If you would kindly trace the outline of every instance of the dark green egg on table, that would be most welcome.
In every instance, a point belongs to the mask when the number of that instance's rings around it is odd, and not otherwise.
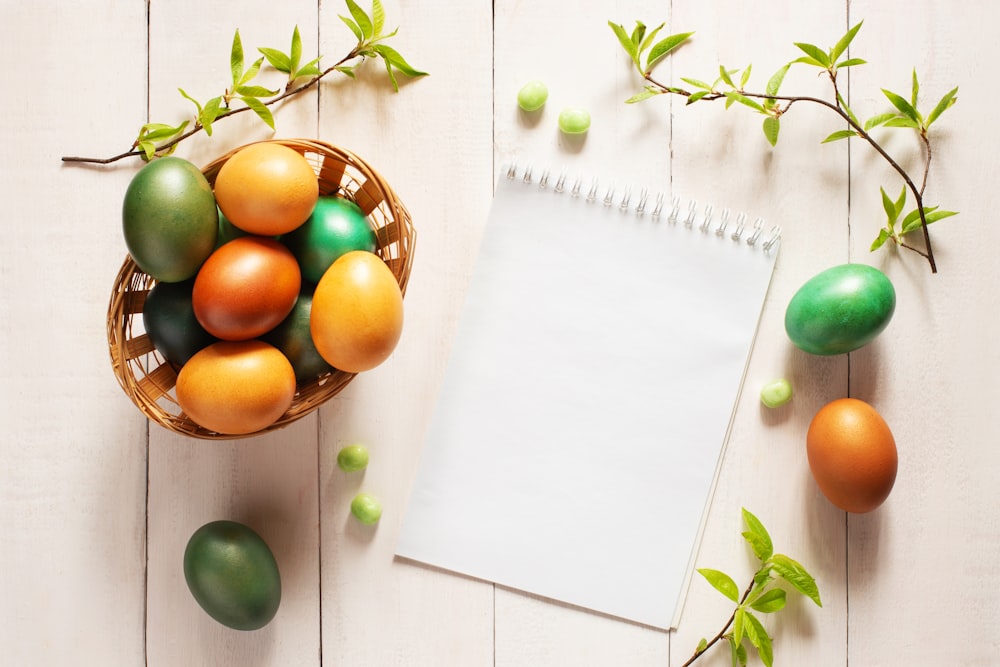
[[[268,624],[276,614],[281,600],[281,582],[277,563],[267,543],[248,526],[233,521],[219,520],[204,525],[191,536],[184,553],[183,566],[186,582],[194,598],[206,613],[219,623],[237,630],[256,630]]]
[[[309,294],[300,294],[290,314],[274,329],[264,336],[264,340],[278,348],[289,360],[293,368],[297,382],[310,381],[334,369],[319,353],[313,341],[310,330],[310,317],[313,297]]]
[[[834,355],[853,351],[869,343],[888,326],[894,312],[896,299],[894,287],[886,275],[876,268],[861,264],[849,263],[830,268],[809,279],[793,296],[786,309],[785,326],[788,337],[796,346],[808,353],[819,355]]]

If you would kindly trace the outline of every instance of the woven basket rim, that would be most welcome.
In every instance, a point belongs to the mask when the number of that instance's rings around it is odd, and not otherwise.
[[[173,432],[200,439],[227,440],[247,438],[282,428],[313,412],[344,389],[357,374],[337,370],[308,382],[299,383],[291,406],[276,422],[265,428],[249,434],[221,434],[205,429],[183,414],[171,393],[179,368],[169,362],[154,348],[147,335],[134,326],[135,317],[140,319],[145,296],[157,282],[142,270],[130,255],[126,255],[116,277],[108,305],[106,326],[112,369],[123,391],[149,420]],[[224,162],[244,147],[258,143],[276,143],[292,148],[307,158],[317,174],[321,195],[338,193],[350,198],[360,205],[375,230],[378,244],[376,252],[386,263],[395,276],[404,298],[412,267],[416,233],[410,214],[389,183],[370,165],[352,151],[318,139],[283,138],[255,141],[233,148],[210,162],[201,170],[211,184]]]

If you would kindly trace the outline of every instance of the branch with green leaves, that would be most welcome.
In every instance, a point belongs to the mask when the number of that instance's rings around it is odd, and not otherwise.
[[[715,644],[725,640],[729,646],[734,667],[747,665],[748,655],[744,639],[755,649],[763,664],[772,667],[773,661],[773,641],[757,614],[769,614],[778,612],[786,606],[787,591],[778,584],[784,582],[811,600],[818,606],[822,606],[818,587],[814,579],[801,564],[785,555],[774,552],[771,537],[758,518],[744,508],[742,514],[746,530],[742,534],[761,564],[742,594],[732,577],[721,571],[712,569],[698,569],[699,573],[718,591],[737,605],[722,629],[712,639],[702,638],[693,654],[682,667],[690,665],[703,655]]]
[[[410,77],[419,77],[428,74],[411,66],[399,52],[387,44],[386,40],[397,35],[398,29],[384,33],[385,15],[381,0],[373,0],[371,12],[366,12],[353,0],[346,0],[350,16],[339,16],[357,39],[356,45],[334,64],[321,69],[319,57],[302,64],[302,43],[297,25],[293,32],[288,53],[274,48],[258,47],[260,56],[247,66],[243,44],[238,29],[234,35],[230,52],[231,81],[222,93],[202,103],[179,87],[180,95],[195,105],[194,117],[175,125],[153,122],[143,124],[129,150],[107,158],[96,158],[69,156],[61,158],[66,162],[107,164],[129,157],[140,157],[146,161],[172,153],[180,142],[200,132],[212,136],[214,123],[241,113],[252,112],[274,131],[275,127],[271,106],[311,89],[333,71],[355,79],[355,70],[365,59],[381,59],[394,89],[398,91],[397,72]],[[273,69],[288,76],[282,89],[272,89],[257,83],[265,62]]]
[[[888,241],[919,254],[928,261],[932,272],[937,271],[928,225],[957,213],[925,204],[924,197],[933,154],[929,131],[933,123],[957,101],[957,87],[947,92],[927,114],[918,110],[919,81],[914,69],[909,97],[881,89],[892,108],[862,121],[849,106],[838,84],[838,75],[848,68],[866,64],[864,59],[844,56],[863,23],[857,23],[831,47],[825,50],[813,44],[800,42],[794,44],[803,55],[782,66],[771,76],[762,92],[747,91],[753,66],[733,69],[720,65],[718,76],[714,80],[680,77],[688,88],[664,84],[652,77],[653,68],[694,34],[690,32],[676,34],[657,40],[664,23],[650,31],[639,21],[630,33],[622,25],[609,22],[610,26],[646,84],[640,92],[628,99],[626,103],[635,103],[663,94],[685,96],[688,105],[705,101],[725,100],[725,108],[738,104],[763,116],[762,130],[772,147],[778,142],[782,116],[796,103],[805,102],[819,105],[838,115],[846,123],[846,128],[832,133],[821,141],[825,143],[856,137],[867,143],[887,162],[903,181],[903,194],[893,200],[881,189],[887,221],[870,247],[874,252]],[[872,131],[879,127],[908,129],[914,131],[923,148],[923,169],[920,179],[914,178],[873,136]],[[779,94],[789,68],[797,65],[817,68],[832,83],[831,99]],[[923,249],[913,245],[906,237],[918,229],[923,233]],[[914,207],[904,215],[907,191],[913,195]]]

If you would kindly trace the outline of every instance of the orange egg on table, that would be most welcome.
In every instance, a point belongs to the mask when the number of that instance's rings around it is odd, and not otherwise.
[[[244,236],[232,240],[216,249],[203,264],[196,276],[192,293],[192,304],[195,316],[204,329],[216,337],[224,340],[244,340],[261,336],[282,322],[295,305],[301,285],[301,276],[298,264],[290,251],[275,239],[256,236]]]
[[[295,395],[296,385],[294,371],[289,361],[277,348],[258,340],[242,341],[220,341],[205,348],[193,356],[179,371],[176,386],[176,398],[184,413],[202,427],[221,434],[242,435],[256,432],[273,424],[287,411]]]
[[[243,147],[230,157],[219,170],[214,185],[214,195],[220,209],[232,224],[248,233],[266,236],[275,236],[292,231],[308,219],[312,213],[318,198],[318,183],[316,174],[310,164],[300,153],[279,143],[261,142]]]
[[[812,420],[806,435],[808,461],[813,476],[822,493],[836,506],[848,512],[864,513],[874,510],[884,502],[893,488],[897,473],[898,457],[894,438],[886,422],[871,405],[855,398],[843,398],[832,401],[819,410]]]
[[[376,367],[388,358],[394,349],[401,335],[403,320],[402,294],[395,276],[381,258],[367,251],[352,251],[343,255],[333,263],[320,280],[314,292],[310,322],[310,331],[317,350],[328,363],[341,371],[357,373]]]

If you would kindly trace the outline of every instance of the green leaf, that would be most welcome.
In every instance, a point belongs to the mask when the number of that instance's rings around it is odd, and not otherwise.
[[[235,88],[237,88],[253,80],[258,74],[264,60],[263,56],[252,63],[249,69],[243,74]]]
[[[248,85],[242,85],[237,87],[235,92],[241,96],[256,97],[269,97],[277,94],[278,90],[273,90],[262,86]]]
[[[663,91],[653,87],[648,86],[643,90],[624,101],[628,104],[634,104],[658,95]]]
[[[864,129],[867,131],[873,128],[884,124],[889,120],[896,117],[896,114],[890,112],[873,116],[864,123]]]
[[[866,60],[859,58],[849,58],[851,59],[846,59],[836,64],[836,67],[839,69],[846,68],[859,65],[867,64]]]
[[[152,160],[155,153],[155,145],[152,141],[138,141],[137,148],[142,151],[144,161],[148,162]]]
[[[708,91],[701,90],[703,91],[697,91],[689,95],[686,104],[693,104],[707,95],[711,93]]]
[[[916,109],[906,100],[899,95],[886,89],[882,89],[883,93],[896,108],[899,112],[919,125],[920,117]]]
[[[666,24],[662,23],[647,34],[637,49],[640,54],[646,51],[654,41],[656,36]]]
[[[298,69],[302,53],[302,44],[298,26],[296,25],[293,30],[289,55],[289,73]]]
[[[801,50],[819,66],[825,68],[830,68],[831,64],[830,58],[826,52],[814,45],[806,43],[796,42],[795,46]]]
[[[700,653],[706,650],[708,642],[706,638],[702,637],[700,640],[696,648],[696,653]]]
[[[356,78],[353,66],[342,65],[334,68],[338,71],[344,74],[353,79]]]
[[[735,83],[731,77],[731,72],[722,65],[721,64],[719,68],[720,74],[720,79],[728,85],[733,88],[737,88]]]
[[[859,30],[861,28],[863,21],[858,23],[849,30],[837,43],[831,50],[830,55],[830,60],[835,61],[845,52]]]
[[[843,139],[845,139],[856,135],[856,132],[853,130],[841,130],[832,133],[825,138],[821,143],[829,143]]]
[[[630,36],[622,25],[609,21],[608,24],[616,35],[622,47],[632,60],[637,69],[641,70],[641,66],[638,57],[638,47],[632,40]]]
[[[758,612],[767,613],[771,613],[782,610],[786,603],[786,594],[784,590],[779,588],[773,588],[763,593],[755,600],[750,604],[751,608]]]
[[[641,43],[643,43],[646,32],[646,25],[640,21],[636,21],[636,24],[630,37],[630,40],[639,53]]]
[[[907,215],[902,224],[900,233],[905,235],[922,227],[919,217],[919,212],[916,208],[914,211]],[[925,218],[928,225],[945,218],[950,217],[958,214],[958,212],[937,210],[937,207],[924,207]]]
[[[825,66],[819,61],[814,58],[807,56],[803,56],[791,61],[791,64],[799,63],[817,67],[825,69]]]
[[[894,220],[898,218],[902,211],[905,205],[907,192],[906,185],[904,184],[901,189],[901,193],[897,199],[894,203],[895,215],[893,218]]]
[[[737,654],[739,645],[735,641],[732,635],[728,634],[726,637],[729,643],[730,648],[731,662],[731,667],[739,667],[738,656]]]
[[[749,80],[752,68],[752,64],[748,64],[748,66],[744,70],[741,77],[740,84],[740,89],[745,88]]]
[[[649,53],[646,66],[645,73],[648,74],[658,62],[689,39],[695,33],[691,32],[686,32],[669,36],[658,42],[652,47]]]
[[[894,117],[885,122],[883,126],[890,127],[920,129],[920,123],[913,119],[901,116],[894,116]]]
[[[199,121],[205,129],[207,135],[212,136],[212,125],[217,118],[225,112],[222,106],[222,98],[220,96],[211,99],[206,103],[203,111],[199,113]]]
[[[186,120],[177,126],[172,126],[164,124],[152,123],[144,125],[140,132],[140,136],[143,141],[158,142],[164,141],[182,133],[190,122]]]
[[[762,587],[764,586],[772,580],[771,573],[773,568],[772,564],[768,562],[763,564],[761,568],[756,572],[753,579],[755,586]]]
[[[746,667],[748,661],[748,657],[747,652],[745,648],[742,644],[738,644],[736,648],[736,657],[738,664],[742,667]]]
[[[751,547],[756,557],[763,562],[771,558],[773,551],[773,544],[770,535],[759,519],[753,514],[745,508],[742,508],[742,517],[748,531],[741,533]]]
[[[347,25],[355,36],[359,43],[364,42],[364,35],[361,28],[351,19],[347,17],[342,15],[338,15],[341,20]]]
[[[238,28],[235,32],[232,44],[230,59],[230,63],[233,85],[234,89],[239,83],[243,75],[244,61],[244,54],[241,40]]]
[[[842,94],[838,92],[837,94],[837,98],[839,105],[844,111],[850,119],[856,126],[860,126],[861,124],[859,120],[850,108],[847,103]]]
[[[745,105],[762,113],[766,113],[765,109],[757,102],[735,91],[730,91],[725,94],[729,101],[735,101]]]
[[[183,97],[188,100],[192,102],[196,107],[198,115],[202,113],[202,106],[199,102],[189,95],[182,88],[178,88],[178,90]]]
[[[370,39],[373,35],[373,24],[371,19],[357,3],[353,0],[345,0],[351,15],[359,28],[360,28],[364,39]]]
[[[774,554],[770,560],[774,572],[811,600],[818,606],[822,607],[818,588],[814,579],[801,564],[782,554]]]
[[[714,588],[734,602],[738,602],[739,591],[737,585],[730,576],[720,571],[706,568],[702,568],[697,570]]]
[[[277,49],[262,47],[258,47],[258,51],[266,58],[268,63],[275,69],[279,71],[287,74],[292,71],[292,67],[289,56]]]
[[[766,94],[770,96],[778,95],[777,94],[785,76],[790,68],[790,64],[786,64],[772,75],[767,84],[766,90]]]
[[[944,95],[928,116],[925,123],[925,127],[929,127],[942,113],[953,105],[957,100],[958,87],[956,87]]]
[[[913,107],[916,108],[917,104],[919,89],[919,83],[917,73],[915,67],[912,71],[911,98],[910,102]]]
[[[292,76],[292,80],[308,76],[311,77],[319,76],[321,72],[318,65],[320,58],[316,58],[299,68]]]
[[[745,610],[742,606],[737,608],[734,614],[734,621],[733,640],[737,645],[741,644],[743,638],[745,634],[745,629],[746,625],[745,618],[746,614]]]
[[[372,15],[373,35],[376,37],[380,36],[384,27],[385,17],[384,8],[380,0],[373,0],[372,9]]]
[[[881,247],[890,237],[890,233],[888,229],[884,228],[880,230],[879,234],[876,238],[872,243],[870,247],[870,251],[873,252]]]
[[[689,78],[681,77],[681,80],[693,86],[704,90],[710,92],[712,91],[712,86],[705,82],[700,80]]]
[[[763,122],[763,131],[766,138],[772,147],[776,145],[778,138],[780,127],[780,122],[778,118],[773,116],[767,116]]]
[[[385,44],[376,44],[372,48],[379,56],[383,58],[392,77],[392,67],[411,77],[427,76],[427,72],[418,70],[410,65],[399,52]]]
[[[888,219],[888,226],[891,231],[899,215],[899,211],[895,201],[893,201],[883,188],[880,187],[881,198],[883,207]],[[905,187],[904,185],[903,196],[905,198]]]
[[[756,649],[761,660],[765,667],[773,667],[773,651],[771,639],[766,630],[758,619],[752,613],[746,612],[746,633],[751,642]]]
[[[253,97],[241,97],[240,99],[252,110],[273,130],[275,128],[272,114],[268,107],[259,100]]]

